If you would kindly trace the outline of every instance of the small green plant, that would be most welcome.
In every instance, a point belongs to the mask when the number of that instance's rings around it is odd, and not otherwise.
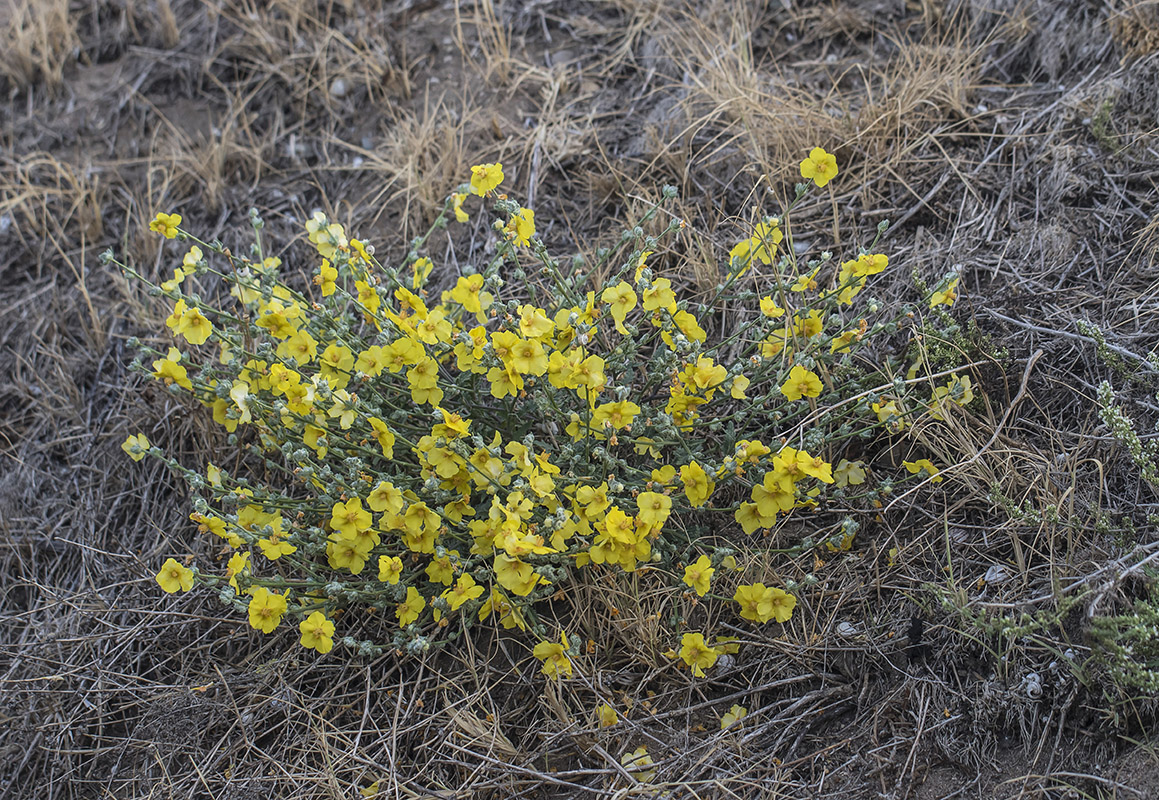
[[[1123,446],[1131,460],[1140,471],[1140,477],[1153,487],[1159,488],[1159,443],[1154,438],[1144,442],[1137,432],[1133,421],[1116,401],[1113,388],[1108,381],[1104,381],[1098,386],[1097,397],[1100,418],[1107,426],[1112,437]]]
[[[1159,579],[1152,573],[1147,594],[1133,603],[1130,613],[1112,616],[1100,616],[1093,619],[1091,625],[1091,635],[1097,645],[1094,649],[1095,659],[1102,665],[1110,679],[1123,691],[1136,690],[1151,696],[1159,695]]]
[[[1102,101],[1095,113],[1091,118],[1090,125],[1091,134],[1100,145],[1110,152],[1118,151],[1121,147],[1118,135],[1115,130],[1113,121],[1116,104],[1115,96],[1109,96]]]

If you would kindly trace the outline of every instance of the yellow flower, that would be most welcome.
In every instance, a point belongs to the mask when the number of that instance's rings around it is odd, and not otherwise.
[[[396,610],[396,615],[400,628],[403,628],[417,620],[421,612],[426,606],[426,601],[413,586],[408,586],[405,600],[397,605]]]
[[[621,759],[621,764],[628,769],[635,779],[641,783],[647,784],[654,780],[657,770],[653,768],[654,762],[648,754],[646,746],[642,745],[632,752],[624,754]]]
[[[709,589],[712,576],[715,570],[711,565],[711,559],[706,555],[701,555],[696,562],[687,566],[684,573],[683,582],[696,591],[697,595],[703,597]]]
[[[314,277],[314,282],[319,285],[323,296],[327,297],[333,294],[336,290],[336,280],[338,276],[337,269],[332,266],[329,260],[323,259],[320,269],[319,275]]]
[[[333,505],[330,526],[344,538],[349,539],[355,539],[364,531],[368,530],[372,523],[372,514],[363,508],[361,499],[357,497],[349,498],[345,503],[338,502]]]
[[[747,270],[752,261],[752,251],[753,247],[751,239],[744,239],[733,246],[729,253],[729,260],[734,269],[738,267],[738,262],[743,265],[738,274],[738,278]]]
[[[866,478],[865,464],[861,461],[850,461],[844,458],[839,461],[837,465],[833,470],[832,474],[836,486],[840,487],[844,487],[848,485],[860,485],[864,483]]]
[[[928,459],[919,459],[915,461],[903,461],[903,465],[909,473],[914,474],[924,471],[930,476],[930,483],[936,483],[940,482],[944,479],[939,475],[939,469]]]
[[[491,367],[485,376],[490,383],[490,393],[497,399],[501,399],[507,396],[517,397],[524,386],[524,379],[512,368]]]
[[[198,308],[189,308],[184,311],[178,324],[174,331],[184,337],[190,344],[197,345],[203,344],[209,337],[213,330],[211,322],[206,318]]]
[[[149,223],[149,229],[154,232],[161,234],[167,239],[174,239],[178,232],[178,227],[181,223],[182,219],[181,215],[175,214],[158,213],[154,219]]]
[[[933,416],[938,419],[944,419],[941,412],[943,403],[948,401],[963,407],[970,403],[974,397],[971,378],[967,376],[952,375],[950,381],[945,385],[934,388],[930,409]]]
[[[459,277],[455,286],[447,295],[451,301],[458,303],[468,312],[479,314],[487,310],[494,300],[493,295],[483,290],[484,276],[478,273]],[[448,299],[444,296],[444,302]]]
[[[437,386],[439,363],[432,358],[425,356],[407,371],[408,381],[412,389],[429,390]],[[431,405],[437,406],[437,403]]]
[[[622,334],[627,335],[628,332],[624,326],[626,315],[637,305],[637,297],[631,286],[626,282],[622,281],[615,286],[604,289],[600,299],[611,306],[610,313],[614,320],[616,329]]]
[[[386,368],[386,352],[381,346],[373,345],[359,353],[354,365],[355,370],[371,377],[378,377]]]
[[[598,726],[602,728],[616,725],[619,721],[619,717],[616,711],[611,705],[605,703],[598,706],[596,710],[596,714]]]
[[[433,269],[433,263],[429,257],[420,257],[413,263],[413,276],[412,287],[417,291],[421,288]]]
[[[689,340],[701,343],[705,342],[707,335],[705,331],[699,324],[696,317],[689,312],[681,310],[673,314],[673,321],[677,327]],[[672,347],[672,342],[666,331],[661,336]]]
[[[287,608],[287,601],[285,596],[271,592],[265,587],[258,587],[253,593],[248,606],[249,623],[254,629],[259,630],[266,634],[272,633],[278,625]]]
[[[455,569],[455,563],[452,557],[459,554],[455,551],[453,551],[440,557],[436,556],[426,568],[425,572],[432,583],[438,583],[446,586],[450,586],[454,579]]]
[[[776,252],[776,246],[783,241],[784,235],[779,226],[779,219],[771,218],[767,221],[763,220],[754,227],[753,234],[750,240],[750,256],[759,259],[764,265],[771,265]]]
[[[493,587],[489,600],[484,602],[478,613],[479,622],[483,622],[494,613],[503,627],[509,630],[517,627],[522,630],[526,630],[526,623],[518,609],[514,607],[506,597]]]
[[[784,234],[779,228],[779,219],[771,218],[767,221],[763,220],[754,227],[753,234],[749,239],[743,240],[733,247],[730,251],[730,267],[738,270],[737,277],[742,277],[754,261],[759,260],[766,265],[771,265],[776,252],[776,247],[784,239]]]
[[[367,497],[367,502],[372,511],[379,513],[384,512],[391,515],[395,515],[401,512],[404,502],[402,491],[387,481],[381,481]]]
[[[347,247],[349,243],[345,235],[344,228],[338,223],[329,223],[324,213],[319,211],[305,224],[308,234],[308,238],[323,258],[330,259],[334,258],[336,251]]]
[[[751,381],[749,378],[743,375],[736,375],[733,380],[730,389],[730,396],[735,399],[746,399],[746,391]]]
[[[368,265],[378,264],[377,263],[367,249],[368,241],[361,241],[357,239],[351,239],[349,242],[350,247],[355,251],[356,257],[351,259],[356,263],[360,260]]]
[[[331,343],[323,352],[319,359],[319,367],[321,376],[327,380],[331,388],[337,390],[345,389],[349,382],[355,362],[355,357],[352,350],[336,343]]]
[[[853,344],[862,338],[862,333],[858,330],[852,330],[841,333],[839,336],[833,338],[830,344],[830,353],[843,352],[850,350]]]
[[[333,533],[327,538],[326,551],[328,562],[332,569],[347,569],[354,575],[359,575],[364,568],[370,551],[376,544],[377,532],[370,531],[354,539],[343,539],[340,534]]]
[[[635,417],[640,413],[641,409],[638,405],[629,401],[619,401],[612,403],[600,404],[594,408],[592,418],[593,427],[602,428],[609,426],[617,430],[621,430],[632,424]]]
[[[639,511],[637,518],[651,530],[658,530],[666,521],[670,514],[672,501],[669,496],[656,492],[641,492],[636,499]]]
[[[427,317],[415,326],[415,337],[426,344],[449,343],[452,335],[452,325],[450,320],[446,319],[446,314],[440,306],[430,312]]]
[[[647,265],[647,259],[655,251],[642,251],[637,258],[633,283],[637,283],[640,281],[642,272]]]
[[[203,260],[203,252],[198,246],[193,245],[183,258],[183,266],[192,269],[197,267]]]
[[[462,205],[467,197],[467,193],[454,193],[452,196],[452,206],[457,222],[464,223],[469,220],[468,214],[462,209]]]
[[[236,532],[227,530],[225,521],[219,518],[205,516],[193,511],[189,518],[198,523],[198,532],[203,533],[211,533],[225,540],[231,548],[241,547],[243,540]]]
[[[877,416],[880,422],[885,423],[888,427],[891,433],[897,433],[904,429],[905,425],[905,417],[904,412],[899,405],[898,401],[892,399],[884,403],[872,403],[871,408]]]
[[[401,559],[396,556],[389,556],[383,555],[379,557],[378,565],[379,567],[378,577],[379,581],[392,585],[396,585],[399,581],[403,566]]]
[[[727,378],[728,370],[722,365],[715,364],[712,358],[700,356],[695,365],[689,364],[677,375],[689,390],[705,390],[705,397],[709,399],[713,398],[715,387],[723,382]]]
[[[365,281],[355,281],[355,285],[358,303],[364,308],[367,314],[372,316],[376,314],[381,304],[381,299],[375,288]]]
[[[702,633],[685,633],[682,638],[682,646],[679,652],[679,656],[685,664],[692,668],[692,672],[695,677],[705,677],[705,669],[710,668],[715,664],[720,654],[718,650],[707,645]]]
[[[188,591],[192,588],[194,572],[172,558],[168,558],[156,576],[157,582],[164,591],[171,594],[180,591]]]
[[[240,593],[240,589],[237,579],[238,575],[249,568],[250,552],[237,552],[232,555],[227,563],[226,576],[230,585],[235,591]]]
[[[384,456],[389,459],[393,457],[393,449],[395,441],[395,436],[389,429],[385,422],[375,417],[371,417],[367,419],[371,426],[373,438],[377,441]]]
[[[257,524],[268,524],[272,529],[268,537],[260,538],[257,543],[263,554],[269,561],[275,561],[284,555],[288,555],[296,552],[297,548],[284,539],[289,535],[283,528],[283,520],[279,512],[271,515],[267,515]]]
[[[786,446],[782,448],[773,461],[774,469],[772,473],[777,481],[787,480],[793,483],[807,476],[816,478],[826,483],[833,483],[832,466],[818,456],[813,456],[805,451]],[[771,490],[774,486],[768,482],[770,477],[766,474],[766,484]],[[782,482],[782,488],[786,488]]]
[[[498,187],[504,178],[501,163],[476,165],[471,168],[472,174],[470,182],[470,190],[472,194],[482,196]]]
[[[763,527],[768,527],[774,521],[775,517],[761,514],[759,506],[754,501],[740,504],[734,515],[736,522],[741,525],[744,532],[748,535]]]
[[[738,722],[746,716],[748,712],[746,708],[735,703],[721,718],[721,729],[723,730]]]
[[[134,435],[130,435],[121,445],[122,450],[131,458],[137,462],[141,461],[151,448],[151,444],[143,432]]]
[[[549,361],[548,355],[539,341],[526,339],[518,339],[512,347],[510,354],[510,365],[517,373],[541,376],[547,372]]]
[[[171,292],[176,290],[181,284],[187,275],[186,271],[181,268],[175,268],[173,278],[160,284],[160,288],[166,292]]]
[[[561,675],[572,676],[573,672],[572,663],[567,655],[570,645],[566,633],[561,631],[560,643],[548,642],[540,642],[533,648],[533,655],[543,662],[541,672],[551,678],[558,679]]]
[[[767,587],[762,582],[749,585],[739,585],[734,595],[734,599],[741,607],[741,617],[756,622],[765,623],[774,619],[781,624],[788,621],[796,604],[796,598],[780,589]]]
[[[296,552],[297,548],[288,542],[283,540],[275,534],[269,538],[263,538],[258,540],[258,545],[264,555],[268,560],[275,561],[284,555],[288,555]]]
[[[960,280],[959,276],[955,275],[946,285],[945,287],[933,293],[930,298],[930,308],[932,309],[940,305],[953,306],[958,296],[957,288]]]
[[[822,300],[837,292],[839,304],[846,304],[851,305],[855,296],[864,288],[867,282],[867,276],[858,272],[860,270],[875,268],[874,261],[864,265],[860,259],[842,262],[837,278],[837,285],[832,291],[824,293]]]
[[[175,384],[187,390],[192,390],[193,386],[185,367],[180,364],[181,352],[171,347],[166,358],[153,361],[153,371],[152,376],[162,381],[167,385]]]
[[[347,431],[352,425],[357,415],[354,400],[344,389],[338,389],[331,394],[335,402],[328,413],[328,417],[338,419],[340,428]]]
[[[534,570],[531,565],[500,553],[495,556],[494,568],[497,582],[504,588],[519,596],[527,596],[542,578]]]
[[[300,622],[299,627],[301,634],[300,644],[304,647],[315,650],[322,655],[331,651],[333,647],[333,636],[335,629],[334,623],[325,617],[321,611],[315,611],[306,619]]]
[[[669,280],[665,278],[660,278],[653,282],[652,286],[643,292],[643,310],[653,312],[664,308],[673,314],[676,309],[676,297]]]
[[[821,266],[819,266],[810,272],[800,274],[790,288],[790,290],[797,293],[814,290],[818,287],[815,278]]]
[[[785,314],[785,309],[778,306],[775,301],[771,296],[765,296],[760,299],[760,309],[763,315],[772,318],[779,318]]]
[[[532,305],[520,305],[519,310],[519,333],[528,339],[538,339],[546,341],[546,337],[550,336],[555,329],[555,324],[543,309]]]
[[[822,312],[818,310],[813,310],[806,316],[794,315],[794,320],[797,329],[797,333],[804,338],[811,338],[818,335],[823,331],[824,325],[824,321],[822,317]]]
[[[693,462],[680,468],[680,475],[685,489],[685,493],[691,505],[697,507],[704,505],[716,486],[704,470],[697,462]]]
[[[454,587],[445,591],[442,596],[446,599],[452,611],[458,610],[467,601],[476,599],[483,594],[484,588],[476,583],[471,575],[463,574],[456,582]]]
[[[807,180],[812,180],[819,188],[824,186],[838,173],[838,169],[835,156],[816,146],[810,152],[808,157],[800,163],[800,175]]]
[[[279,344],[277,352],[279,356],[293,360],[298,364],[305,365],[313,361],[317,355],[317,342],[307,330],[301,328]]]
[[[509,238],[513,239],[517,246],[528,246],[531,238],[536,232],[534,221],[534,210],[522,208],[513,215],[506,228],[507,233]]]
[[[738,515],[738,520],[746,529],[747,534],[759,527],[768,527],[774,522],[778,512],[787,512],[793,508],[795,503],[795,494],[792,481],[776,471],[766,473],[761,484],[754,485],[750,496],[755,506],[755,521],[751,510],[747,510],[748,526]]]
[[[875,275],[884,271],[888,266],[889,260],[887,255],[883,254],[861,254],[851,268],[852,275],[862,277]]]
[[[822,390],[822,383],[816,374],[800,365],[794,365],[789,374],[788,378],[780,388],[781,393],[790,401],[795,401],[805,397],[818,397]]]

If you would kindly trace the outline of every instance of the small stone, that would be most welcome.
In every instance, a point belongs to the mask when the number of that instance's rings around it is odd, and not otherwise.
[[[1009,574],[1006,568],[1002,565],[992,565],[987,571],[984,576],[985,582],[991,584],[1000,584],[1004,582],[1009,578]]]

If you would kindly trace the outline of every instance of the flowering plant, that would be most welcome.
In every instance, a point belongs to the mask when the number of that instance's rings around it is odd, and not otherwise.
[[[933,479],[937,470],[927,459],[906,464],[909,474],[869,482],[865,463],[840,457],[851,442],[899,432],[920,412],[938,413],[945,402],[968,403],[969,379],[952,378],[927,404],[912,397],[920,378],[883,380],[866,354],[872,340],[898,331],[911,309],[893,311],[862,294],[871,279],[888,268],[889,258],[871,246],[838,265],[827,252],[802,264],[791,245],[790,213],[803,197],[838,174],[835,158],[816,147],[803,163],[795,201],[778,216],[764,216],[730,251],[722,278],[707,302],[697,302],[650,262],[664,240],[685,227],[678,219],[658,223],[673,190],[588,271],[564,267],[536,234],[535,214],[501,193],[502,165],[480,164],[397,268],[379,262],[373,248],[319,211],[304,226],[317,255],[311,284],[295,285],[264,250],[261,218],[251,211],[255,240],[248,257],[194,237],[177,214],[158,214],[150,227],[165,237],[191,244],[172,278],[153,289],[173,303],[166,324],[181,347],[142,348],[137,366],[176,393],[195,397],[249,454],[233,474],[211,463],[202,474],[165,459],[194,489],[192,520],[221,542],[224,569],[194,567],[170,557],[156,578],[166,593],[206,584],[268,635],[287,617],[298,620],[301,645],[325,654],[333,647],[341,611],[360,606],[392,609],[397,628],[388,643],[338,639],[362,652],[423,650],[448,638],[439,632],[482,623],[532,631],[545,674],[570,676],[579,641],[546,630],[535,605],[588,573],[655,572],[691,598],[734,603],[740,617],[755,624],[789,622],[804,586],[762,575],[777,587],[740,579],[753,535],[794,514],[833,507],[845,514],[827,548],[847,551],[858,529],[857,510],[871,513],[898,480]],[[493,200],[495,255],[473,272],[447,276],[422,251],[435,229],[466,220],[472,196]],[[735,644],[709,643],[698,633],[684,635],[679,657],[699,676]],[[193,290],[210,276],[228,286],[233,302],[216,305]],[[689,521],[699,515],[727,515],[723,546]],[[123,445],[133,459],[164,454],[139,433]],[[952,305],[958,278],[950,276],[926,298],[933,304]],[[807,537],[793,551],[815,546]]]

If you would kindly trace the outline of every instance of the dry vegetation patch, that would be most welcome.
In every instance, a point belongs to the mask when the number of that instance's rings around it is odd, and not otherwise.
[[[1159,6],[1144,0],[933,0],[508,2],[435,0],[75,2],[0,0],[0,759],[0,797],[352,797],[374,783],[384,797],[578,797],[669,792],[678,797],[1147,797],[1155,793],[1154,692],[1110,680],[1112,644],[1134,642],[1137,661],[1158,655],[1130,632],[1157,577],[1156,483],[1145,478],[1159,420],[1159,281],[1155,280]],[[262,638],[205,596],[161,597],[151,575],[168,554],[213,555],[187,518],[185,490],[158,465],[128,465],[119,443],[139,429],[191,467],[228,457],[223,437],[205,417],[129,373],[128,337],[155,335],[164,311],[96,259],[110,245],[147,277],[169,276],[173,258],[146,228],[156,211],[180,210],[191,226],[234,247],[254,205],[287,265],[310,264],[300,226],[318,208],[394,257],[404,253],[473,164],[500,160],[551,246],[591,255],[674,184],[688,232],[652,259],[659,270],[706,290],[715,285],[737,231],[792,195],[792,165],[820,143],[849,170],[797,212],[792,243],[805,253],[834,238],[850,248],[887,218],[891,270],[876,291],[886,304],[955,267],[964,274],[952,337],[915,323],[930,372],[970,363],[978,400],[904,439],[869,442],[865,455],[886,464],[921,456],[949,466],[945,481],[893,498],[844,554],[822,549],[744,566],[753,572],[819,581],[778,635],[736,625],[743,651],[697,682],[667,660],[674,600],[645,577],[585,586],[557,601],[556,614],[594,643],[573,680],[546,682],[523,644],[484,632],[428,660],[309,658],[288,637]],[[436,242],[448,259],[485,253],[486,214]],[[620,758],[644,744],[656,767],[651,789],[634,784]],[[777,528],[771,546],[832,534],[805,517]],[[736,703],[749,709],[740,724],[722,732],[719,719]],[[613,703],[621,721],[599,728],[598,704]],[[1131,419],[1142,454],[1132,455],[1121,419]],[[373,616],[353,622],[370,635],[383,624]],[[1103,381],[1116,392],[1099,410]]]

